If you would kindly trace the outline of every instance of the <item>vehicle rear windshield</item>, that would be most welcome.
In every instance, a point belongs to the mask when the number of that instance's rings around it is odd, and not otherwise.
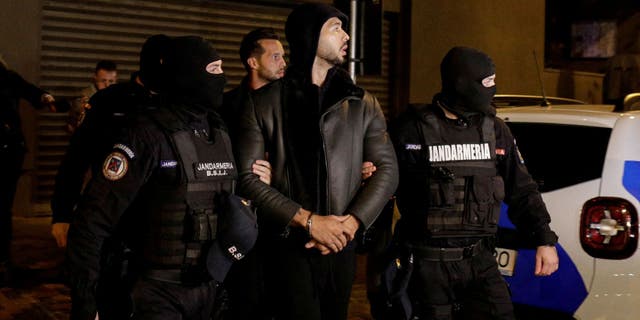
[[[507,122],[515,137],[519,148],[528,169],[533,178],[538,184],[541,192],[548,192],[598,178],[601,176],[611,129],[607,128],[567,125],[532,123],[519,123]]]

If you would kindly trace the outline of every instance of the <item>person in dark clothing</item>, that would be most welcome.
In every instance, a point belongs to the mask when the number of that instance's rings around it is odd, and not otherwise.
[[[346,319],[350,293],[355,274],[355,245],[352,240],[359,227],[366,228],[372,224],[394,191],[397,183],[397,164],[382,111],[375,98],[354,83],[340,66],[345,60],[348,36],[343,27],[348,20],[343,13],[326,4],[304,4],[295,8],[287,18],[285,31],[290,47],[290,65],[284,77],[253,92],[246,102],[238,124],[239,128],[235,148],[240,171],[240,189],[243,195],[253,200],[257,208],[261,228],[258,242],[265,255],[265,281],[266,297],[276,319]],[[261,183],[251,171],[251,164],[257,159],[264,159],[266,152],[272,165],[272,186]],[[361,169],[364,159],[373,162],[378,171],[361,187]]]
[[[397,193],[397,202],[401,216],[395,228],[402,246],[413,256],[413,270],[407,290],[413,311],[413,319],[514,319],[513,308],[507,287],[499,272],[493,253],[493,245],[502,201],[509,205],[509,217],[523,235],[527,236],[537,248],[535,274],[541,276],[550,275],[558,269],[558,258],[555,247],[557,236],[549,227],[550,217],[534,182],[528,173],[511,132],[502,120],[496,117],[491,102],[496,91],[494,63],[486,54],[475,49],[464,47],[453,47],[441,62],[442,91],[433,98],[432,104],[417,106],[400,117],[393,133],[400,169],[400,183]]]
[[[79,205],[70,229],[67,255],[72,293],[71,319],[93,319],[96,314],[96,300],[95,285],[101,275],[99,262],[104,241],[114,233],[122,219],[129,219],[131,233],[125,235],[140,263],[140,277],[134,285],[132,293],[134,319],[209,319],[214,305],[218,283],[222,281],[230,265],[207,256],[210,249],[235,240],[223,238],[217,220],[234,190],[237,173],[230,142],[224,123],[215,110],[220,107],[225,80],[220,56],[209,42],[199,37],[187,36],[172,38],[169,51],[163,60],[162,91],[152,99],[158,107],[138,115],[122,130],[102,165],[102,170],[93,176]],[[240,260],[246,253],[247,247],[224,247],[231,260]]]
[[[155,35],[148,38],[143,45],[140,54],[140,71],[133,73],[131,81],[112,85],[97,92],[92,96],[89,103],[92,107],[88,110],[86,118],[78,129],[72,136],[66,153],[60,165],[56,176],[53,196],[51,201],[52,219],[52,234],[59,247],[66,247],[68,227],[73,217],[73,212],[80,198],[87,173],[93,164],[95,170],[99,170],[105,155],[110,152],[114,142],[116,132],[127,124],[132,117],[148,108],[153,108],[152,96],[161,91],[162,63],[170,39],[165,35]]]
[[[247,73],[239,86],[225,93],[221,114],[228,126],[232,137],[234,136],[237,119],[242,108],[243,103],[248,99],[250,92],[258,89],[271,82],[279,79],[284,76],[286,65],[284,58],[284,50],[279,37],[272,28],[258,28],[245,35],[242,40],[239,51],[240,58]],[[224,286],[228,293],[230,303],[227,318],[232,319],[259,319],[266,316],[264,311],[266,310],[263,283],[262,257],[259,248],[254,248],[243,260],[233,265],[225,282]],[[270,166],[267,160],[257,159],[253,167],[253,171],[269,170]],[[271,181],[265,181],[268,185]]]
[[[88,177],[100,171],[103,159],[112,149],[118,131],[124,127],[138,114],[154,108],[153,97],[161,88],[162,62],[170,41],[169,37],[162,35],[155,35],[148,38],[143,45],[140,54],[140,70],[133,73],[129,82],[115,84],[96,92],[90,99],[91,108],[87,110],[87,117],[80,127],[74,132],[65,156],[58,169],[51,205],[52,213],[52,225],[51,232],[59,247],[66,247],[68,230],[73,217],[73,212],[82,194],[82,190]],[[101,276],[96,290],[98,311],[102,320],[129,318],[132,306],[128,296],[137,274],[131,251],[121,234],[115,234],[106,240],[103,247],[100,265]],[[124,226],[119,226],[117,233],[125,233]]]
[[[239,51],[240,59],[247,73],[239,86],[225,93],[223,106],[221,114],[231,128],[233,126],[245,100],[247,99],[251,91],[256,90],[269,83],[283,77],[285,73],[286,65],[284,58],[285,52],[279,37],[272,28],[258,28],[246,34],[242,39]]]
[[[4,286],[9,282],[10,270],[10,251],[12,236],[12,208],[19,178],[22,172],[22,168],[26,147],[21,125],[21,121],[19,111],[20,99],[24,99],[36,108],[48,107],[50,111],[55,111],[54,98],[48,93],[23,79],[19,74],[9,69],[4,61],[0,59],[0,166],[2,170],[0,177],[0,286]]]

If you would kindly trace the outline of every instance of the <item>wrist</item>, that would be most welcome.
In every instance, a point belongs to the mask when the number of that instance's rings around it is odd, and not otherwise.
[[[309,217],[313,214],[309,211],[302,208],[299,208],[298,210],[291,221],[290,225],[293,226],[298,227],[307,228],[307,221]]]
[[[353,214],[349,214],[348,217],[350,217],[346,220],[350,220],[349,223],[353,224],[357,230],[361,225],[361,221]]]
[[[311,229],[312,227],[313,219],[312,221],[313,215],[313,213],[310,213],[306,221],[306,230],[309,237],[309,238],[313,238]]]

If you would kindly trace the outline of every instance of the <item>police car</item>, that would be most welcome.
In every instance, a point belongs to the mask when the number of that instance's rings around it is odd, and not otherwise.
[[[496,258],[503,274],[510,287],[518,318],[547,319],[640,319],[640,255],[637,251],[638,235],[638,210],[640,204],[640,112],[612,113],[613,106],[591,105],[554,105],[549,107],[526,107],[498,108],[498,116],[507,123],[516,138],[517,144],[531,175],[538,184],[552,219],[551,227],[559,236],[558,251],[560,262],[560,270],[548,277],[534,277],[535,249],[520,240],[508,218],[504,206],[501,217]]]

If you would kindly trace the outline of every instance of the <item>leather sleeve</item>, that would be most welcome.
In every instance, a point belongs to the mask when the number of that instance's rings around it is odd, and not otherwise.
[[[366,180],[364,184],[349,205],[348,212],[354,215],[361,221],[365,228],[369,228],[377,218],[383,208],[395,191],[398,184],[398,165],[392,142],[387,130],[385,118],[378,102],[372,95],[366,93],[363,98],[365,117],[367,123],[364,140],[364,153],[363,160],[373,162],[377,169],[373,176]]]
[[[273,119],[265,121],[256,110],[256,106],[260,105],[260,114],[270,115],[271,111],[280,109],[273,107],[279,104],[280,86],[271,86],[269,94],[261,99],[259,104],[255,103],[255,96],[251,95],[246,100],[237,123],[238,132],[235,138],[234,148],[239,176],[239,193],[243,196],[252,200],[259,209],[259,218],[263,219],[276,228],[280,228],[284,232],[295,214],[302,207],[272,186],[266,184],[259,180],[259,177],[252,172],[252,164],[259,159],[265,159],[266,145],[265,136],[273,136]],[[282,175],[287,173],[277,172],[278,168],[274,168],[272,175]]]

